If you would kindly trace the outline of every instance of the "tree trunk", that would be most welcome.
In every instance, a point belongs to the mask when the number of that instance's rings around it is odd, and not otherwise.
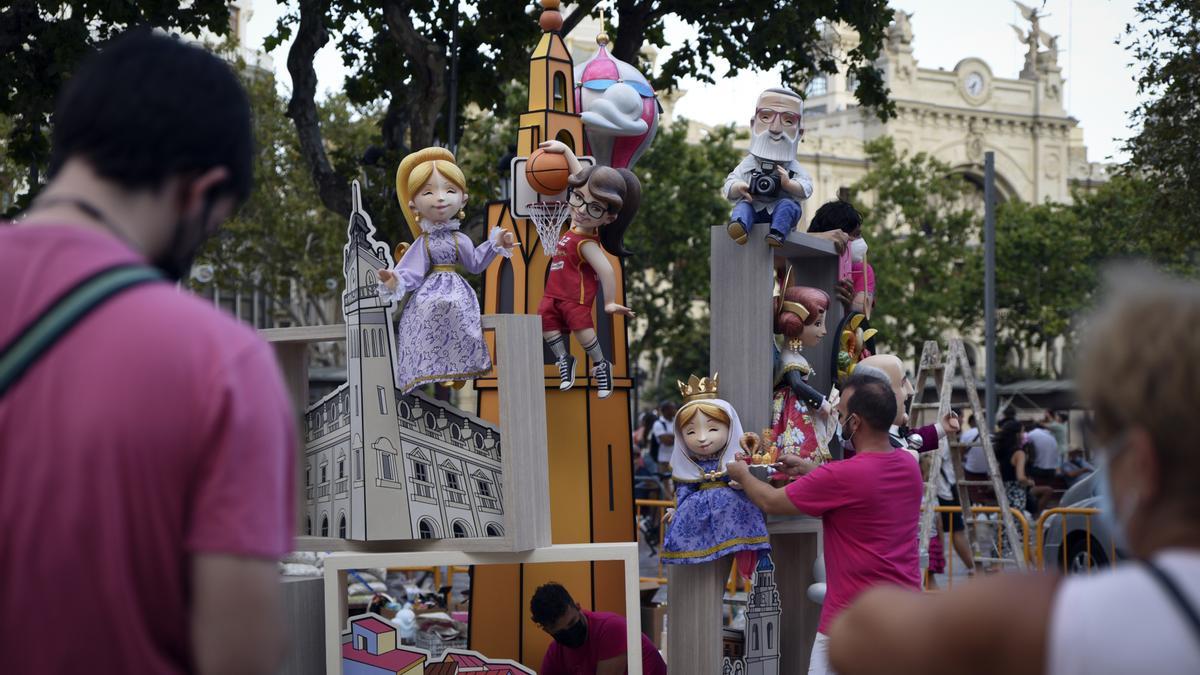
[[[444,48],[418,31],[413,25],[407,9],[400,1],[392,0],[384,3],[384,16],[389,33],[399,46],[409,61],[412,82],[405,90],[402,105],[407,114],[411,148],[421,148],[433,145],[436,133],[437,120],[446,102],[446,76],[448,65]],[[391,105],[396,107],[398,100],[394,90]]]
[[[328,42],[329,36],[324,23],[329,3],[321,0],[301,0],[299,25],[287,58],[287,66],[292,78],[293,92],[287,108],[287,116],[292,119],[297,132],[302,154],[313,178],[314,184],[323,206],[347,219],[351,210],[348,186],[335,172],[325,150],[315,98],[317,79],[313,63],[316,53]]]

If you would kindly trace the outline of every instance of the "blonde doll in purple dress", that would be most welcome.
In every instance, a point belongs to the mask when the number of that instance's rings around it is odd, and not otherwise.
[[[473,275],[481,272],[498,256],[511,257],[512,234],[497,228],[490,239],[477,246],[459,228],[458,214],[467,200],[465,176],[455,163],[453,154],[443,148],[428,148],[409,154],[401,163],[397,172],[397,194],[403,213],[416,239],[393,269],[380,271],[378,291],[384,300],[399,300],[407,294],[397,328],[396,386],[403,394],[428,383],[453,382],[456,386],[487,373],[492,365],[482,334],[480,310],[475,292],[457,270],[457,264]]]

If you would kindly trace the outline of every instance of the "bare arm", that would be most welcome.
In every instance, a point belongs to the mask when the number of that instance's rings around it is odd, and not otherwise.
[[[549,152],[563,154],[566,158],[570,175],[575,176],[579,174],[584,168],[570,148],[570,147],[560,141],[550,140],[539,144],[539,148]]]
[[[735,461],[727,464],[727,471],[731,479],[737,482],[744,491],[749,499],[764,513],[774,515],[797,515],[801,513],[788,497],[784,488],[777,488],[759,480],[751,474],[746,464],[740,461]]]
[[[1043,674],[1046,656],[1047,634],[1055,589],[1058,582],[1057,576],[1012,574],[979,580],[940,594],[925,594],[893,588],[878,588],[868,591],[837,618],[829,629],[831,665],[842,675],[864,675],[878,673],[921,673],[925,675],[956,675],[969,672],[975,675]]]
[[[191,641],[197,673],[243,674],[276,673],[282,663],[287,639],[282,627],[284,617],[278,567],[274,561],[223,554],[197,554],[192,559],[192,578]]]
[[[631,317],[635,315],[628,307],[615,303],[616,291],[615,275],[611,264],[605,256],[600,246],[592,241],[587,241],[580,247],[580,252],[583,257],[594,270],[600,282],[606,303],[603,310],[610,314],[620,314]]]

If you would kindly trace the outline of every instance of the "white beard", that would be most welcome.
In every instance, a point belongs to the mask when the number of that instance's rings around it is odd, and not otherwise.
[[[749,153],[762,160],[784,163],[789,162],[795,159],[798,145],[798,137],[793,138],[784,133],[781,140],[772,140],[768,131],[757,133],[752,132],[752,141]]]

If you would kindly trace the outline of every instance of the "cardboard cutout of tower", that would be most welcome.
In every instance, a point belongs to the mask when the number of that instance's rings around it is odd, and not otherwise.
[[[575,388],[560,392],[558,375],[547,349],[543,361],[547,411],[552,538],[555,544],[634,541],[630,411],[631,379],[629,375],[625,319],[593,308],[597,332],[603,349],[613,363],[614,394],[599,401],[589,374],[589,361],[576,340],[570,340],[578,371]],[[624,614],[621,564],[599,562],[545,565],[492,565],[475,569],[472,583],[471,648],[538,667],[550,639],[529,618],[529,600],[537,586],[552,580],[563,584],[583,607]],[[584,126],[575,107],[573,61],[561,37],[552,28],[543,33],[531,56],[528,110],[519,119],[518,156],[527,157],[545,140],[559,140],[582,155]],[[509,202],[493,202],[488,205],[488,227],[512,230],[518,242],[513,257],[489,268],[485,276],[484,313],[535,314],[543,294],[550,260],[542,250],[535,226],[528,219],[515,217]],[[480,418],[498,421],[499,405],[496,378],[491,374],[477,382]],[[616,275],[618,298],[597,297],[596,308],[610,301],[625,304],[623,272],[619,259],[610,256]]]

